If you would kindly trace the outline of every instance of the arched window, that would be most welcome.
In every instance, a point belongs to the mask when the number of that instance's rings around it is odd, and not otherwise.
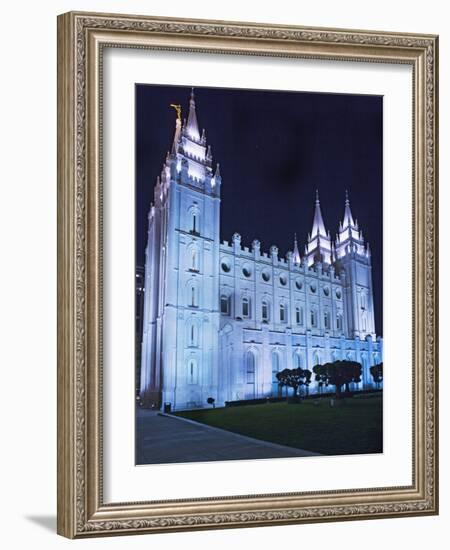
[[[336,318],[336,326],[337,330],[341,331],[343,327],[342,319],[342,315],[343,314],[339,313]]]
[[[295,353],[294,356],[294,368],[303,368],[303,364],[301,355],[299,353]]]
[[[366,319],[365,315],[362,315],[361,320],[362,330],[364,333],[367,329],[367,326]]]
[[[366,297],[365,293],[361,293],[361,309],[364,310],[366,309]]]
[[[310,314],[310,318],[312,328],[317,326],[317,315],[315,310],[313,309],[311,309]]]
[[[269,321],[269,306],[267,301],[265,300],[263,300],[262,305],[262,320],[265,321]]]
[[[242,300],[242,314],[244,318],[249,318],[250,316],[250,302],[248,297],[244,297]]]
[[[280,370],[280,364],[279,355],[277,352],[273,352],[272,355],[272,394],[276,396],[278,395],[279,389],[279,384],[278,380],[277,375]]]
[[[222,314],[225,315],[229,315],[230,313],[230,298],[227,294],[222,294],[220,298],[220,309]]]
[[[197,347],[198,345],[198,326],[197,324],[194,320],[190,320],[188,324],[187,329],[188,346],[191,347]]]
[[[188,290],[188,305],[191,307],[198,307],[198,289],[196,284],[193,280],[189,283]]]
[[[188,384],[197,384],[197,363],[195,359],[191,358],[189,360],[188,358],[187,371],[187,380]]]
[[[246,364],[247,370],[246,374],[247,374],[246,378],[247,384],[254,384],[255,382],[255,356],[253,352],[248,352],[247,356],[247,360]]]
[[[286,306],[282,301],[280,304],[280,322],[284,323],[287,319],[287,310]]]
[[[190,265],[190,269],[196,271],[200,270],[199,269],[199,265],[198,250],[196,246],[192,246],[191,251],[190,258],[191,260]]]
[[[245,370],[246,368],[245,377],[246,382],[245,395],[245,399],[254,399],[256,396],[256,355],[251,351],[247,351],[245,358]]]
[[[320,365],[321,363],[321,359],[320,355],[316,350],[313,354],[313,366]]]
[[[324,314],[324,323],[325,329],[330,329],[330,314],[327,310]]]
[[[299,325],[303,325],[303,309],[301,306],[297,306],[296,309],[296,324]]]
[[[279,366],[280,362],[279,359],[279,355],[277,352],[273,352],[272,355],[272,380],[274,383],[278,383],[278,379],[276,378],[276,374],[280,371]]]
[[[194,234],[195,235],[199,235],[199,213],[198,211],[195,207],[191,209],[190,214],[190,230],[189,228],[190,233]]]

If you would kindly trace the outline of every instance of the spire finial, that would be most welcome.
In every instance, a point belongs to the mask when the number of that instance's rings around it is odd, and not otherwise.
[[[294,265],[300,265],[301,263],[301,259],[298,247],[297,240],[297,235],[295,231],[294,236],[294,242],[293,261]]]
[[[344,218],[342,222],[342,226],[344,229],[349,226],[354,227],[355,223],[352,216],[350,205],[348,190],[346,188],[345,193],[345,201]]]
[[[194,96],[194,88],[192,88],[190,97],[188,118],[186,127],[188,134],[190,138],[197,142],[201,139],[199,129],[196,112],[196,106]]]
[[[319,193],[317,188],[316,190],[316,201],[318,204],[319,200]]]
[[[190,97],[191,101],[195,101],[194,88],[193,86],[191,89],[191,93]]]

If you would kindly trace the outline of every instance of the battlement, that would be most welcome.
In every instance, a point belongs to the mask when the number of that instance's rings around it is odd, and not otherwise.
[[[207,160],[209,161],[209,165],[211,164],[211,160],[206,158],[207,157],[202,157],[193,153],[193,152],[185,148],[183,148],[182,152],[185,157],[189,159],[204,165],[204,164],[208,164]]]
[[[321,263],[308,266],[304,260],[299,264],[293,263],[293,251],[288,251],[285,258],[278,256],[278,247],[272,246],[269,252],[261,251],[259,240],[254,240],[251,249],[247,246],[241,245],[241,236],[236,233],[232,236],[232,241],[222,240],[220,244],[220,252],[248,259],[281,269],[302,274],[308,274],[311,276],[320,277],[338,281],[341,279],[339,275],[335,270],[334,266],[326,265],[324,268]]]

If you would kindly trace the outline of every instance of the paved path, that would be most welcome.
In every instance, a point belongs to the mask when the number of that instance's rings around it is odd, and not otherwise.
[[[315,456],[315,453],[259,440],[205,425],[189,420],[173,416],[164,415],[147,409],[137,408],[137,431],[136,464],[145,464],[195,462],[265,458],[296,457]]]

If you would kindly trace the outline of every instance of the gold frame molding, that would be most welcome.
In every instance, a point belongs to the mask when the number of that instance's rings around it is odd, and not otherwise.
[[[438,261],[438,187],[437,159],[438,149],[438,36],[351,30],[123,15],[71,12],[58,16],[58,533],[71,538],[94,536],[221,528],[438,514],[438,389],[437,385]],[[102,206],[101,120],[102,47],[124,47],[231,54],[240,54],[410,64],[413,69],[413,271],[413,447],[412,486],[399,487],[182,500],[104,504],[102,496]]]

